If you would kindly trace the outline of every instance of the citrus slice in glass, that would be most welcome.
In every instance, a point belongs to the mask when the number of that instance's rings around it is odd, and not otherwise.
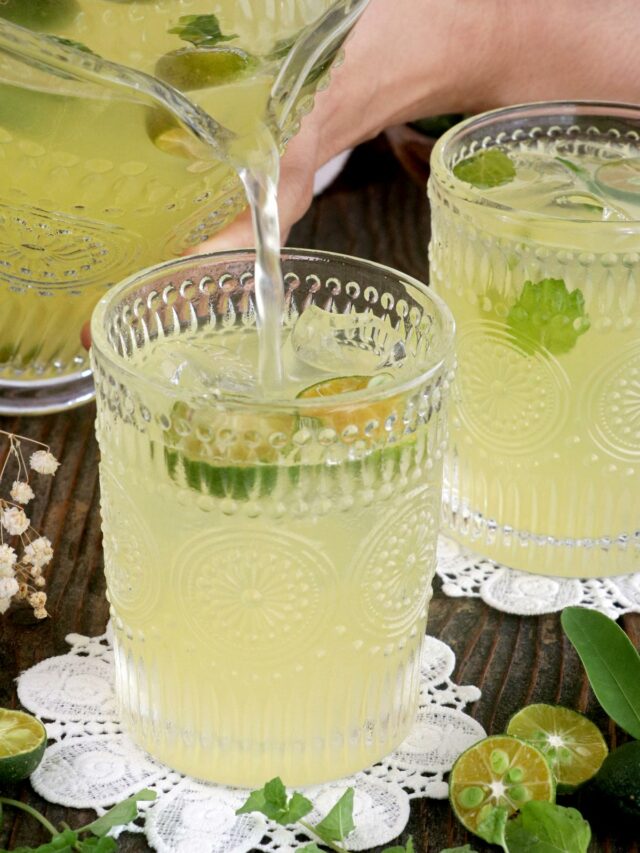
[[[0,782],[9,783],[25,779],[36,769],[42,758],[46,746],[47,736],[44,726],[38,719],[26,713],[10,709],[0,709]]]
[[[459,756],[452,768],[449,781],[449,798],[455,814],[462,824],[474,834],[478,834],[480,824],[489,817],[495,807],[505,807],[510,814],[517,812],[528,800],[539,800],[553,802],[555,798],[555,784],[552,771],[542,752],[519,738],[505,735],[487,737],[475,744]]]
[[[320,404],[319,409],[311,409],[307,412],[308,416],[322,421],[325,426],[339,433],[348,428],[358,428],[362,437],[375,438],[384,427],[385,420],[392,412],[397,402],[397,398],[385,398],[379,401],[352,401],[346,402],[336,399],[325,405]],[[356,375],[336,377],[318,382],[306,388],[297,395],[297,399],[317,399],[321,402],[324,398],[337,397],[366,389],[375,390],[391,380],[391,374],[382,372],[372,375]]]
[[[640,157],[610,161],[600,166],[596,171],[595,180],[601,190],[612,195],[640,200]]]
[[[512,717],[507,728],[507,734],[520,738],[537,747],[545,756],[553,772],[560,791],[565,792],[573,790],[591,778],[597,773],[608,753],[608,748],[600,731],[591,721],[579,713],[563,707],[544,704],[534,704],[524,708]]]

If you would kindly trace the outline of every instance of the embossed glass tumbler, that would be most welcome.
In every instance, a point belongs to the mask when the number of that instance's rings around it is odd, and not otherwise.
[[[511,567],[547,575],[578,577],[608,576],[640,571],[640,107],[617,104],[558,102],[527,105],[475,116],[446,133],[434,150],[429,190],[432,208],[431,283],[452,308],[457,327],[458,371],[452,406],[451,440],[444,470],[445,523],[452,535],[476,551]]]
[[[365,261],[321,252],[284,250],[282,261],[286,286],[283,354],[287,377],[281,392],[266,399],[256,379],[258,340],[254,302],[254,254],[245,252],[189,258],[159,266],[126,280],[100,302],[92,319],[93,363],[97,391],[105,565],[115,636],[117,692],[124,724],[135,740],[160,760],[185,773],[223,783],[250,787],[279,774],[290,784],[308,784],[343,776],[373,763],[401,743],[413,722],[440,512],[442,458],[446,441],[446,402],[452,377],[453,322],[445,305],[423,285],[395,271]]]

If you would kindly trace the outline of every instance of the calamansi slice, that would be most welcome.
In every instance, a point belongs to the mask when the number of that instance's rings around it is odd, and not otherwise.
[[[386,418],[392,414],[398,402],[397,398],[387,398],[373,402],[366,400],[349,402],[340,400],[342,395],[370,388],[374,391],[382,387],[393,378],[386,372],[372,375],[355,375],[336,377],[318,382],[298,393],[298,399],[317,399],[321,401],[327,398],[337,398],[308,411],[308,415],[321,421],[327,428],[331,428],[339,433],[348,428],[357,428],[362,436],[375,437],[383,428]]]
[[[38,719],[26,713],[10,709],[0,709],[0,782],[14,782],[28,777],[36,768],[40,762],[46,746],[47,736],[44,726]]]
[[[596,182],[602,190],[610,194],[636,200],[640,199],[640,157],[609,161],[598,168],[595,175]]]
[[[560,791],[573,790],[594,776],[598,771],[608,753],[608,748],[600,731],[593,723],[581,714],[563,707],[544,704],[534,704],[524,708],[511,717],[506,733],[523,739],[537,747],[545,756],[555,776]]]
[[[183,91],[192,91],[233,82],[256,67],[256,59],[240,48],[215,46],[217,47],[187,47],[162,55],[156,63],[155,73],[158,78]]]
[[[470,831],[477,835],[480,824],[490,815],[493,808],[501,806],[506,808],[510,814],[516,812],[529,800],[539,800],[553,802],[555,797],[555,785],[552,771],[543,754],[535,747],[517,738],[505,735],[498,735],[483,739],[461,754],[453,766],[449,782],[449,794],[452,807],[460,822]]]

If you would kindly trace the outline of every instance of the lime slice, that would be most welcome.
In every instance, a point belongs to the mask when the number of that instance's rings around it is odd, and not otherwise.
[[[47,736],[46,731],[42,723],[36,718],[21,711],[6,709],[0,709],[0,782],[15,782],[26,778],[34,771],[41,761],[46,746]]]
[[[151,108],[148,113],[146,123],[147,134],[155,146],[165,153],[191,160],[210,161],[213,155],[211,147],[199,139],[185,127],[168,111],[160,108]]]
[[[555,776],[559,791],[565,792],[571,791],[591,778],[597,773],[608,752],[608,748],[600,731],[592,722],[582,715],[564,707],[541,704],[534,704],[524,708],[512,717],[507,728],[507,734],[523,739],[538,748],[545,756]]]
[[[452,768],[449,783],[450,801],[455,814],[462,824],[474,834],[478,834],[479,825],[490,815],[493,808],[500,806],[506,807],[510,814],[516,812],[528,800],[555,801],[555,784],[551,769],[544,756],[538,749],[515,737],[500,735],[486,738],[475,744],[459,756]]]
[[[397,398],[386,398],[376,402],[360,401],[349,404],[342,402],[338,399],[317,409],[308,410],[309,416],[322,421],[323,425],[340,433],[349,426],[359,427],[362,437],[374,438],[379,435],[384,428],[384,422],[393,411],[397,403]],[[379,373],[374,375],[354,375],[334,378],[321,381],[306,388],[297,395],[298,399],[322,399],[359,391],[368,388],[377,389],[393,379],[390,373]],[[367,428],[371,423],[373,428]]]
[[[256,59],[240,48],[226,47],[186,47],[166,54],[158,59],[155,69],[156,77],[182,91],[187,92],[229,83],[238,79],[256,68]]]
[[[516,175],[515,163],[507,154],[495,148],[490,149],[482,150],[462,160],[453,167],[453,174],[460,180],[479,188],[491,188],[501,186],[512,181]]]
[[[595,180],[601,190],[612,195],[635,200],[640,200],[640,157],[623,159],[608,162],[599,167],[595,175]]]

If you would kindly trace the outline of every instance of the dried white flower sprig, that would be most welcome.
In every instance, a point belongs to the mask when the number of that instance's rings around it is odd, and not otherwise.
[[[53,554],[52,544],[48,538],[39,535],[32,526],[23,508],[36,496],[29,482],[30,470],[45,475],[54,475],[60,464],[47,446],[34,440],[0,430],[0,436],[8,440],[9,448],[0,471],[0,488],[10,469],[17,470],[9,492],[10,500],[0,496],[0,614],[6,613],[13,599],[27,601],[33,609],[35,617],[41,620],[47,616],[46,603],[47,597],[43,589],[45,582],[42,569],[51,561]],[[40,447],[31,454],[28,467],[22,449],[22,442]]]

